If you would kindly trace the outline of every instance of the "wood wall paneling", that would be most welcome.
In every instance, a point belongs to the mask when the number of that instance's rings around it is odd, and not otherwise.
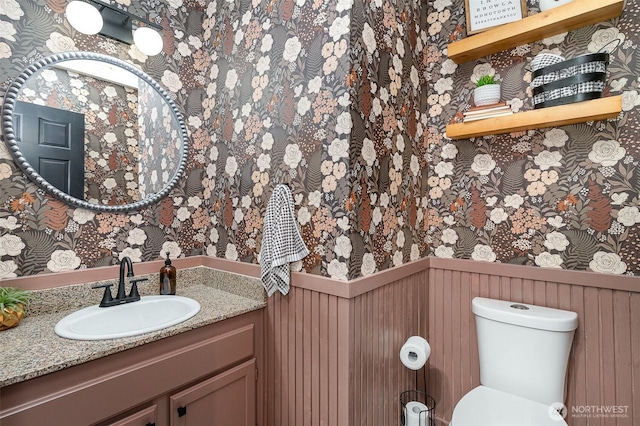
[[[401,391],[416,388],[416,374],[402,365],[399,359],[399,349],[410,335],[427,336],[427,272],[423,271],[350,298],[333,295],[293,286],[286,297],[276,293],[268,302],[266,347],[267,365],[266,425],[288,425],[398,425],[400,411],[399,398]],[[420,384],[424,390],[425,383],[423,379]]]
[[[416,335],[426,336],[426,297],[428,274],[424,272],[395,282],[351,299],[350,304],[354,319],[353,350],[352,362],[354,366],[352,370],[353,385],[351,389],[351,399],[353,403],[348,424],[396,425],[399,421],[400,411],[399,397],[401,392],[416,388],[416,373],[403,366],[399,359],[399,350],[409,336]]]
[[[495,275],[480,272],[452,271],[431,267],[429,285],[429,340],[434,349],[429,364],[429,391],[437,399],[437,415],[441,420],[449,421],[456,402],[467,392],[479,385],[479,371],[474,320],[470,304],[472,298],[476,296],[488,297],[572,310],[578,313],[579,327],[576,332],[569,363],[566,404],[569,410],[567,420],[570,426],[601,425],[630,426],[640,424],[640,403],[640,332],[640,293],[606,288],[586,287],[572,283]],[[626,412],[617,417],[597,414],[581,415],[573,410],[585,411],[585,407],[608,407],[620,406]]]
[[[543,305],[577,312],[579,321],[569,361],[566,404],[569,410],[569,426],[615,425],[630,426],[640,424],[640,395],[640,305],[640,293],[630,290],[636,282],[626,277],[608,277],[604,283],[600,275],[563,271],[555,273],[537,268],[513,267],[452,260],[434,260],[424,268],[369,287],[360,281],[357,292],[335,286],[337,293],[323,292],[320,285],[293,286],[288,296],[275,295],[268,302],[266,347],[267,361],[266,425],[398,425],[400,412],[399,396],[402,391],[415,388],[424,389],[423,371],[417,375],[403,366],[399,359],[399,349],[410,335],[420,335],[428,338],[432,350],[427,372],[427,390],[436,400],[436,414],[441,424],[447,423],[457,402],[464,394],[479,385],[479,370],[474,316],[471,311],[471,299],[480,296]],[[592,407],[618,406],[627,411],[621,417],[581,416],[571,410]],[[598,288],[598,281],[609,288]]]

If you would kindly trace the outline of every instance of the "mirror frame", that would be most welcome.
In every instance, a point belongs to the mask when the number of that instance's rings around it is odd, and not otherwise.
[[[152,77],[129,63],[107,55],[91,52],[74,51],[55,54],[43,58],[27,66],[13,81],[7,89],[2,107],[1,122],[5,142],[15,161],[27,177],[48,193],[58,199],[74,206],[101,212],[127,212],[140,209],[157,202],[164,197],[174,188],[184,172],[186,167],[188,150],[188,140],[185,123],[177,106],[165,90]],[[183,145],[178,167],[170,181],[162,190],[134,203],[115,205],[108,205],[88,202],[71,196],[47,182],[28,162],[21,152],[16,139],[13,123],[13,114],[19,94],[22,88],[33,75],[39,71],[60,62],[79,59],[90,60],[97,60],[118,66],[134,74],[154,88],[167,103],[177,121]]]

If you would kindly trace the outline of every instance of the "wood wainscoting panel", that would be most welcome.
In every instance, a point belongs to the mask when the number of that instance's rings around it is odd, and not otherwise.
[[[349,391],[349,319],[348,302],[338,297],[293,286],[285,297],[278,292],[268,300],[266,335],[265,341],[267,386],[266,405],[266,425],[346,425],[349,411],[348,395]]]
[[[399,423],[400,410],[399,397],[402,391],[416,388],[416,374],[402,365],[399,356],[399,350],[409,336],[416,335],[427,336],[428,272],[424,269],[414,274],[403,277],[349,298],[301,287],[292,286],[287,296],[277,293],[268,300],[265,344],[266,350],[266,424],[271,426],[360,425],[394,425]],[[419,388],[425,390],[424,370],[420,370]]]
[[[362,279],[358,284],[358,291],[342,289],[337,283],[332,288],[340,291],[322,291],[322,285],[292,286],[288,296],[277,294],[268,300],[265,346],[267,361],[266,424],[271,426],[300,425],[397,425],[400,413],[399,395],[403,390],[425,388],[422,370],[417,374],[403,366],[399,359],[399,349],[410,335],[421,335],[429,340],[432,351],[428,366],[426,388],[436,401],[436,416],[441,424],[449,422],[455,403],[467,392],[480,384],[475,319],[471,311],[471,299],[479,296],[547,306],[577,312],[579,319],[570,357],[567,381],[568,422],[570,426],[632,426],[640,423],[640,395],[640,278],[611,276],[592,273],[484,263],[465,260],[431,258],[425,268],[413,266],[410,272],[397,267],[397,277],[388,272],[384,280],[373,285]],[[593,409],[622,411],[617,417],[583,413]]]
[[[441,264],[433,260],[429,270],[429,340],[433,349],[429,364],[429,391],[437,402],[437,417],[449,422],[455,404],[467,392],[479,385],[479,372],[475,320],[471,311],[471,299],[477,296],[508,300],[574,311],[578,314],[579,325],[575,335],[569,362],[566,403],[568,410],[567,422],[571,426],[598,426],[602,425],[631,426],[640,424],[640,292],[617,289],[616,276],[606,276],[606,282],[613,281],[611,288],[578,285],[567,271],[562,271],[554,281],[545,270],[545,280],[539,280],[531,269],[515,266],[525,272],[517,276],[490,273],[491,269],[480,267],[471,272],[467,261],[462,261],[459,268],[451,260]],[[602,415],[603,410],[616,410],[618,415]],[[627,281],[629,277],[618,277]]]
[[[400,418],[400,395],[402,391],[414,389],[425,390],[424,370],[419,370],[418,374],[402,365],[399,356],[400,349],[410,335],[418,335],[426,338],[428,329],[428,286],[428,271],[422,271],[350,299],[350,308],[352,312],[354,334],[350,373],[352,386],[351,393],[352,408],[348,425],[398,425]]]

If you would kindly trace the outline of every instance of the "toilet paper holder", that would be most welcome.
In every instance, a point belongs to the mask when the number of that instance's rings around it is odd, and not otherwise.
[[[428,361],[431,351],[430,346],[426,339],[420,336],[410,336],[400,349],[399,355],[400,359],[404,366],[412,370],[419,370],[423,368]]]
[[[436,404],[434,399],[425,392],[417,390],[407,390],[400,393],[400,426],[435,426],[435,408]]]
[[[410,336],[400,349],[400,359],[403,365],[411,370],[415,370],[416,380],[415,385],[416,389],[412,390],[406,390],[400,394],[400,426],[435,426],[435,400],[426,393],[427,375],[427,368],[425,365],[429,358],[431,351],[430,346],[426,339],[420,336]],[[425,392],[418,390],[418,370],[424,371],[424,380]]]

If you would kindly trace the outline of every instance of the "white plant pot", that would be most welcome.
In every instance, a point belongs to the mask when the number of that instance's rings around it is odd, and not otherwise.
[[[540,11],[545,11],[571,2],[574,0],[539,0],[539,7]]]
[[[494,104],[500,102],[501,95],[500,84],[490,84],[474,88],[474,104],[477,106],[482,106]]]

